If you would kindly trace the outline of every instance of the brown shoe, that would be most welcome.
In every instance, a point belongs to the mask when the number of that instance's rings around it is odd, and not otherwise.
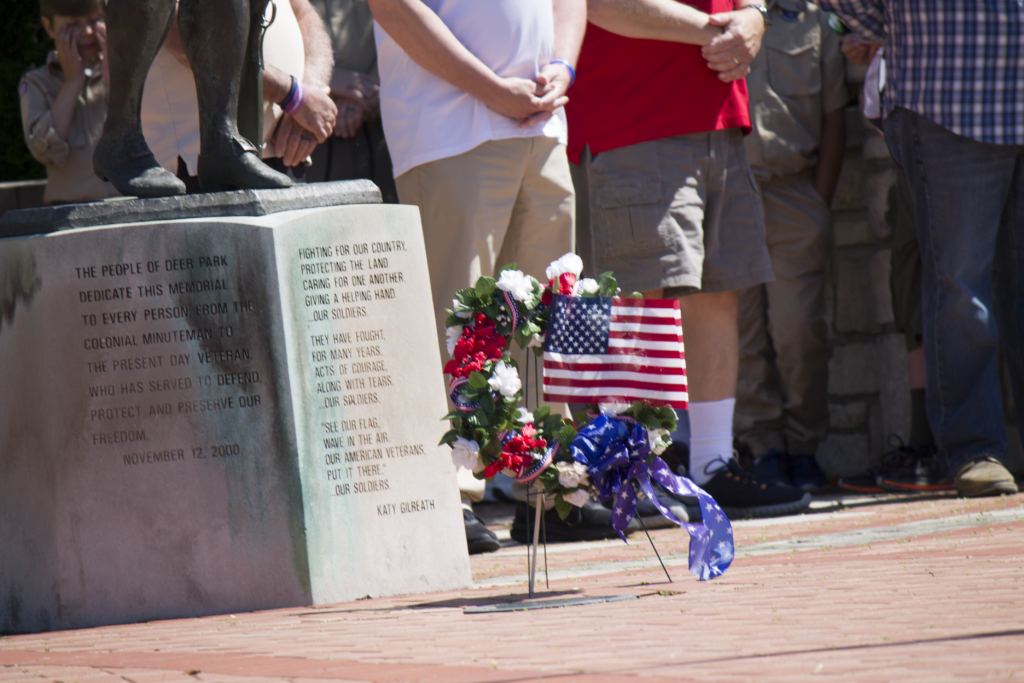
[[[964,465],[957,473],[954,478],[954,485],[959,495],[966,497],[978,497],[1016,494],[1018,490],[1012,474],[1006,470],[1002,463],[990,456],[985,456]]]

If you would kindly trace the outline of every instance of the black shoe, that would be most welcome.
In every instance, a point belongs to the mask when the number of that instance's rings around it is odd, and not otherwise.
[[[497,551],[501,546],[497,538],[471,510],[463,508],[463,513],[469,554],[477,554]]]
[[[699,500],[696,496],[692,496],[676,494],[668,490],[659,484],[655,482],[654,485],[660,500],[674,510],[674,505],[681,505],[685,510],[688,519],[686,520],[679,516],[680,521],[687,521],[695,523],[702,523],[702,517]]]
[[[109,182],[125,197],[153,198],[186,194],[185,184],[171,172],[161,167],[150,150],[141,132],[135,131],[116,139],[110,135],[101,138],[94,152],[93,162],[95,174],[103,180]]]
[[[251,189],[273,189],[293,186],[293,181],[286,175],[270,168],[259,158],[256,148],[244,138],[232,138],[227,145],[227,149],[212,153],[199,154],[197,164],[197,173],[201,189],[204,193]]]
[[[811,495],[798,489],[756,480],[748,473],[741,469],[733,458],[726,461],[719,459],[706,466],[718,468],[704,473],[713,475],[711,480],[701,486],[719,504],[729,517],[740,518],[781,516],[796,513],[809,507],[811,500]]]
[[[809,454],[801,454],[789,457],[791,482],[794,487],[804,491],[813,493],[820,492],[829,488],[829,480],[818,465],[814,456]]]
[[[676,524],[662,514],[650,499],[646,497],[637,501],[636,515],[647,529],[676,528]],[[681,522],[689,522],[689,515],[686,506],[670,497],[662,495],[660,491],[658,492],[659,500],[663,506],[668,508]]]
[[[878,478],[878,485],[886,490],[898,492],[920,492],[954,490],[953,481],[946,468],[942,463],[934,446],[918,448],[901,444],[897,449],[898,456],[890,459]]]
[[[663,460],[672,472],[681,476],[687,476],[689,464],[689,449],[686,444],[673,441],[664,451],[659,457]]]
[[[840,477],[837,481],[837,486],[846,490],[861,493],[872,493],[870,494],[884,493],[885,491],[878,483],[879,475],[875,470],[871,469],[860,474],[848,477]]]
[[[555,508],[544,512],[541,541],[546,537],[547,542],[566,542],[617,539],[618,535],[611,525],[611,511],[592,499],[582,509],[574,506],[566,521],[560,518]],[[510,532],[511,538],[519,543],[528,544],[532,541],[535,520],[536,508],[531,506],[529,510],[529,526],[527,522],[527,505],[523,502],[517,502],[515,515]],[[623,534],[628,535],[638,530],[640,526],[635,517],[630,522]]]
[[[780,486],[793,487],[793,482],[790,476],[790,460],[787,455],[773,448],[763,455],[756,458],[753,463],[752,472],[753,477],[759,481]]]

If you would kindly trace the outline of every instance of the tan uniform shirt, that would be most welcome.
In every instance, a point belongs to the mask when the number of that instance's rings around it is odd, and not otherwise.
[[[27,145],[32,155],[46,167],[48,179],[43,201],[47,204],[78,202],[96,200],[120,195],[113,187],[96,176],[93,169],[93,152],[102,134],[108,104],[108,88],[98,68],[86,81],[75,108],[67,140],[60,138],[53,126],[51,107],[65,81],[56,51],[51,51],[44,66],[25,73],[19,86],[23,129]]]
[[[352,71],[366,74],[375,71],[377,59],[372,18],[368,3],[364,0],[310,0],[313,6],[324,20],[331,38],[335,59],[335,66]]]
[[[749,92],[752,132],[745,141],[750,166],[759,180],[796,174],[816,165],[824,115],[845,106],[849,98],[845,83],[845,68],[840,48],[840,36],[826,26],[826,13],[813,3],[801,0],[769,0],[768,5],[773,25],[764,36],[761,49],[751,66],[751,71],[746,79]]]

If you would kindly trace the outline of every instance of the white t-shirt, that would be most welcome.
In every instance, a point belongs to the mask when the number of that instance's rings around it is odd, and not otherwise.
[[[461,154],[489,140],[540,136],[553,137],[565,144],[567,131],[564,110],[559,109],[551,119],[521,130],[516,121],[490,110],[480,101],[416,64],[376,22],[375,31],[381,87],[380,99],[382,120],[396,178],[420,164]],[[535,79],[553,56],[554,44],[553,8],[551,0],[423,0],[439,17],[465,47],[499,76]]]
[[[197,174],[197,159],[200,151],[199,118],[195,81],[191,69],[177,60],[166,48],[161,47],[150,68],[144,88],[142,106],[142,124],[144,136],[158,163],[173,174],[177,172],[179,155],[184,161],[191,176]],[[264,63],[275,67],[301,81],[304,67],[304,45],[300,29],[289,0],[275,0],[276,10],[273,23],[266,30],[263,42]],[[263,118],[264,128],[264,158],[273,157],[274,149],[270,142],[282,113],[280,106],[265,101]],[[267,22],[275,10],[269,3],[264,17]]]

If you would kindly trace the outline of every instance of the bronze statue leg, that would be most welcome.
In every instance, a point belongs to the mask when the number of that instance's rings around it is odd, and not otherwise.
[[[293,183],[288,177],[269,168],[259,159],[256,149],[239,134],[237,127],[238,98],[250,22],[250,0],[180,0],[178,18],[182,43],[195,75],[199,108],[201,151],[198,163],[199,182],[204,192],[231,190],[287,187]]]
[[[185,186],[175,175],[161,168],[145,143],[141,126],[141,105],[143,88],[149,68],[167,33],[175,4],[174,0],[108,0],[106,12],[111,81],[108,109],[103,136],[94,153],[94,167],[97,175],[110,181],[125,196],[156,197],[185,193]]]

